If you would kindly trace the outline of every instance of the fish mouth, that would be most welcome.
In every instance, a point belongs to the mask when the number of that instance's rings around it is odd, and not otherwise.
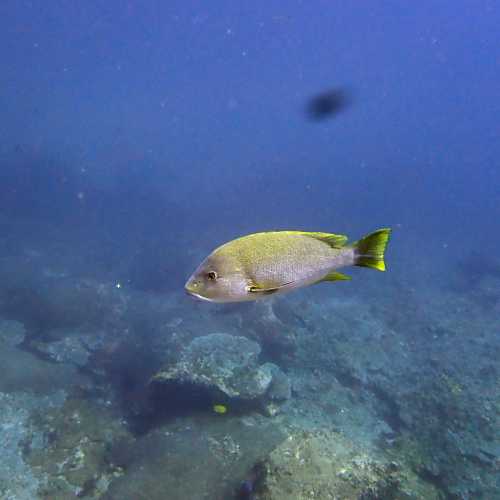
[[[186,294],[198,300],[211,302],[211,299],[210,299],[199,294],[194,291],[187,285],[186,284],[185,289]]]
[[[212,302],[212,300],[208,298],[194,292],[188,291],[186,293],[197,300],[205,301],[208,302]]]

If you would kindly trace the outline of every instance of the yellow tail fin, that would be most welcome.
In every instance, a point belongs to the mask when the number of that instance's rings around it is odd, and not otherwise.
[[[359,266],[372,268],[381,271],[385,271],[384,253],[390,236],[391,230],[390,228],[382,228],[366,236],[353,244],[355,251],[355,265]]]

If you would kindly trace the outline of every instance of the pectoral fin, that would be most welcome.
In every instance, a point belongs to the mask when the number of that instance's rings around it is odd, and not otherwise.
[[[252,283],[247,286],[247,290],[249,293],[270,294],[274,293],[294,282],[289,282],[273,287],[263,287],[258,285],[254,283]]]

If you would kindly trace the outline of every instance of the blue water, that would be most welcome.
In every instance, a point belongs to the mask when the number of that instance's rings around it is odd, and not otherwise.
[[[498,352],[500,321],[500,186],[500,7],[495,1],[385,2],[270,1],[266,2],[125,1],[3,0],[0,6],[0,275],[0,318],[22,322],[28,333],[22,351],[36,352],[35,342],[65,338],[50,329],[80,327],[89,310],[96,312],[98,328],[140,343],[141,366],[148,365],[152,343],[142,329],[156,333],[160,326],[144,304],[176,304],[175,315],[199,325],[200,334],[221,331],[248,333],[213,305],[190,303],[182,287],[202,258],[218,245],[243,234],[272,229],[297,229],[343,233],[354,239],[380,227],[393,227],[385,275],[365,270],[353,271],[353,283],[321,286],[285,297],[283,303],[300,309],[304,321],[314,322],[306,308],[322,303],[323,314],[337,314],[330,300],[348,298],[368,307],[398,335],[409,335],[420,357],[432,348],[414,325],[424,318],[441,318],[456,333],[449,343],[466,366],[485,364],[482,352]],[[84,283],[95,292],[99,283],[127,296],[127,306],[149,320],[102,320],[97,306],[84,305],[67,291]],[[498,363],[489,360],[493,376],[477,374],[475,394],[486,397],[493,408],[499,404]],[[332,91],[345,97],[345,107],[316,119],[307,111],[316,97]],[[486,486],[452,498],[494,498],[491,482]],[[483,334],[484,351],[468,348],[458,324],[475,338]],[[461,489],[458,479],[448,480],[446,494]],[[440,300],[446,296],[456,309],[440,310]],[[402,313],[400,318],[388,320],[391,304]],[[484,474],[494,477],[498,454]],[[293,379],[293,364],[285,368]],[[430,478],[440,488],[444,480]],[[110,387],[117,381],[108,373]]]

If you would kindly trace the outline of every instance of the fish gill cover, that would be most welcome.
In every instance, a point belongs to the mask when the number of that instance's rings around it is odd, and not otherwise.
[[[153,1],[35,2],[4,0],[0,6],[0,362],[0,497],[8,499],[148,499],[251,498],[261,500],[312,498],[500,498],[498,479],[500,456],[500,354],[499,157],[500,6],[488,0],[432,3],[382,2],[233,2]],[[197,302],[184,293],[184,283],[213,250],[239,237],[270,231],[291,231],[318,236],[296,262],[292,244],[280,247],[288,267],[258,249],[245,258],[245,293],[264,299],[232,304]],[[337,265],[340,258],[355,259],[350,243],[378,228],[392,228],[384,273]],[[361,263],[382,267],[383,247],[356,251]],[[227,267],[207,270],[206,280],[223,278]],[[287,286],[295,292],[280,296]]]

